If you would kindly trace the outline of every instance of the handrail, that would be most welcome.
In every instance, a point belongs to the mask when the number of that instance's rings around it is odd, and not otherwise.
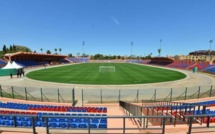
[[[33,134],[38,134],[36,133],[35,124],[35,117],[36,119],[37,115],[30,115],[16,114],[0,114],[0,116],[13,116],[14,126],[15,127],[17,127],[16,117],[18,116],[19,117],[30,117],[33,119],[31,120],[32,126]]]
[[[102,129],[109,130],[123,130],[123,134],[125,134],[125,130],[138,130],[142,128],[126,128],[125,125],[125,119],[128,118],[140,118],[144,119],[147,118],[145,119],[152,118],[160,118],[164,119],[162,121],[162,134],[165,134],[165,122],[167,118],[172,118],[172,116],[60,116],[46,115],[42,115],[43,118],[45,118],[46,124],[46,133],[49,134],[48,118],[52,118],[56,117],[61,118],[87,118],[88,122],[88,128],[84,129],[83,127],[82,130],[88,130],[88,134],[90,134],[91,129],[89,123],[90,125],[90,118],[116,118],[114,119],[118,118],[122,118],[123,120],[123,128],[100,128],[97,130],[104,130]],[[143,127],[142,129],[148,129]],[[97,129],[92,129],[95,130]]]
[[[191,134],[192,128],[192,124],[194,116],[195,117],[207,117],[208,118],[207,121],[206,125],[207,123],[206,127],[209,127],[210,121],[210,117],[214,117],[215,115],[213,114],[200,114],[196,115],[183,115],[188,118],[189,118],[189,126],[187,134]]]

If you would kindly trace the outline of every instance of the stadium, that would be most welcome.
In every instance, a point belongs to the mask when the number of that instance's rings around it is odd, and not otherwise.
[[[18,52],[7,54],[1,60],[1,92],[1,119],[2,133],[10,131],[8,128],[15,127],[17,132],[44,133],[66,132],[67,133],[170,133],[177,130],[180,133],[190,132],[191,126],[186,124],[192,119],[193,128],[192,132],[198,131],[194,127],[205,126],[203,132],[211,131],[206,125],[213,126],[213,106],[214,86],[215,82],[212,73],[205,70],[213,70],[214,65],[202,61],[178,60],[162,57],[156,57],[146,60],[135,59],[119,60],[93,60],[81,57],[72,58],[62,55],[56,55],[27,52]],[[19,76],[15,73],[21,68],[5,68],[12,61],[22,67],[25,72],[25,76]],[[12,79],[8,73],[15,69]],[[180,132],[176,127],[180,126]]]
[[[185,0],[175,1],[167,0],[163,1],[143,0],[120,0],[116,1],[104,0],[77,1],[73,0],[66,0],[62,1],[56,0],[1,0],[0,5],[0,47],[0,93],[0,134],[66,134],[87,133],[116,134],[120,133],[151,134],[215,134],[215,54],[213,41],[215,28],[214,9],[215,2],[211,0],[206,1]]]

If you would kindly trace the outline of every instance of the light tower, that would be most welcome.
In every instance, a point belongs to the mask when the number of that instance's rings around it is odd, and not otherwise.
[[[131,63],[132,61],[132,55],[133,45],[133,41],[131,41]]]
[[[162,39],[160,39],[160,48],[158,49],[158,53],[159,53],[158,57],[160,57],[161,51],[161,47]]]
[[[82,57],[84,57],[84,50],[85,42],[83,40],[82,44],[83,48],[83,52]]]
[[[209,54],[209,61],[211,58],[211,45],[213,42],[213,40],[209,40],[210,45]]]

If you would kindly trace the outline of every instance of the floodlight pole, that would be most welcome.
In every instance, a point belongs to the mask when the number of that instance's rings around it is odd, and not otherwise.
[[[213,40],[209,40],[210,45],[209,56],[209,61],[211,57],[211,45],[213,42]]]
[[[85,42],[83,40],[82,44],[83,48],[83,52],[82,56],[84,57],[84,50]]]
[[[132,61],[132,55],[133,45],[133,41],[131,41],[131,63]]]
[[[160,39],[160,48],[158,49],[159,57],[162,55],[159,53],[161,53],[161,49],[162,39]]]

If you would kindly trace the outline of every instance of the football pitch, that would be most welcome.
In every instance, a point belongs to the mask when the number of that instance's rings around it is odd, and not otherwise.
[[[75,64],[61,67],[47,68],[27,73],[27,77],[36,80],[51,82],[65,83],[76,84],[81,84],[104,85],[115,85],[134,84],[138,84],[153,83],[171,81],[182,79],[186,77],[186,75],[180,72],[175,71],[171,70],[158,68],[154,67],[135,64],[127,63],[84,63],[80,64]]]

